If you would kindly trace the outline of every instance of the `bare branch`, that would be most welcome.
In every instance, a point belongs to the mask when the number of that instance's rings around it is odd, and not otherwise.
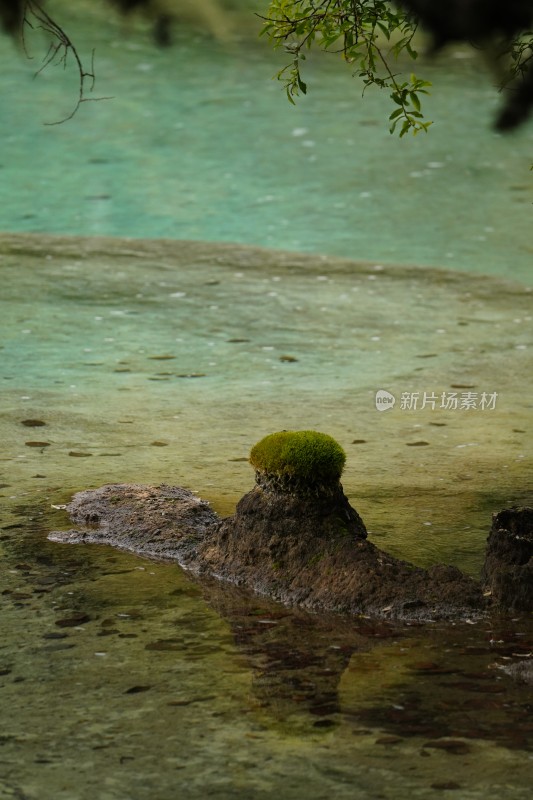
[[[61,124],[73,118],[83,103],[108,99],[110,97],[89,97],[88,93],[93,91],[95,83],[94,58],[94,49],[91,55],[91,66],[89,70],[85,68],[76,47],[64,29],[52,19],[36,0],[26,0],[23,13],[22,38],[24,48],[27,54],[27,49],[24,34],[24,27],[27,26],[34,31],[36,27],[52,37],[51,43],[40,67],[35,74],[35,78],[50,65],[62,65],[66,70],[69,53],[73,57],[79,77],[79,90],[77,100],[70,114],[57,121],[43,123],[48,126]]]

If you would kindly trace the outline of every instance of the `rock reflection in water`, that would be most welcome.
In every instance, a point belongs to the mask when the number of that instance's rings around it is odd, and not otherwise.
[[[5,570],[3,598],[0,690],[3,704],[2,756],[9,769],[9,781],[0,780],[0,796],[12,796],[15,790],[34,800],[66,800],[73,785],[81,800],[104,795],[104,786],[112,786],[109,797],[174,800],[178,786],[192,799],[211,797],[271,800],[274,792],[290,800],[381,796],[389,800],[450,782],[450,764],[454,781],[477,800],[500,797],[525,800],[530,790],[530,688],[495,667],[524,663],[533,641],[531,620],[487,620],[478,624],[399,625],[362,618],[330,617],[287,609],[215,579],[196,581],[176,565],[153,561],[99,546],[58,545],[46,541],[45,532],[58,523],[58,513],[18,507],[16,520],[1,531]]]
[[[371,727],[399,737],[425,737],[421,747],[437,747],[459,755],[461,746],[447,743],[448,738],[483,739],[506,747],[530,750],[533,746],[530,693],[520,680],[510,679],[504,672],[510,664],[524,665],[533,652],[533,627],[526,617],[509,620],[494,618],[472,625],[466,622],[431,625],[310,614],[254,598],[234,587],[203,579],[201,588],[205,600],[229,623],[238,650],[244,654],[253,672],[252,685],[255,700],[268,717],[285,725],[319,728],[346,725],[354,732]]]

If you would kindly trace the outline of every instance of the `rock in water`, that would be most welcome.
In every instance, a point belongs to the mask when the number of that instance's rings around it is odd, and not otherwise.
[[[78,526],[74,530],[54,532],[48,536],[53,541],[76,543],[81,542],[107,544],[144,555],[157,558],[176,560],[183,566],[188,566],[196,555],[198,541],[219,519],[206,503],[188,490],[178,487],[162,486],[158,487],[132,484],[114,484],[77,493],[66,508],[72,520]]]
[[[67,507],[77,529],[49,534],[53,541],[105,543],[152,557],[174,560],[198,574],[226,580],[283,603],[315,610],[421,620],[479,615],[489,608],[533,611],[533,508],[509,509],[495,515],[483,573],[484,586],[452,566],[436,565],[426,570],[393,557],[369,542],[364,522],[345,496],[340,480],[345,459],[344,451],[332,437],[313,431],[284,431],[265,437],[253,447],[249,458],[256,475],[255,487],[240,500],[233,516],[221,520],[206,503],[187,490],[179,487],[118,484],[78,493]]]
[[[241,499],[233,516],[224,520],[199,545],[199,562],[202,571],[247,587],[284,603],[319,610],[419,619],[454,616],[482,609],[483,601],[479,584],[453,567],[438,566],[430,570],[415,567],[386,554],[368,541],[364,523],[344,494],[340,479],[344,462],[344,451],[331,437],[312,431],[285,431],[265,437],[252,449],[250,460],[256,471],[256,486]]]
[[[517,611],[533,611],[533,508],[525,507],[517,507],[503,510],[493,516],[492,527],[487,542],[486,555],[482,575],[485,593],[490,593],[492,604],[505,609]]]

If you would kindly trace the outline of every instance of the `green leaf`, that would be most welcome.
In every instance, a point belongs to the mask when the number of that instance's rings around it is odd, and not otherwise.
[[[411,126],[411,123],[409,119],[406,119],[403,124],[399,135],[401,139],[407,132],[408,132]]]
[[[411,91],[409,96],[413,105],[417,111],[420,111],[421,106],[420,101],[418,96],[415,92]]]

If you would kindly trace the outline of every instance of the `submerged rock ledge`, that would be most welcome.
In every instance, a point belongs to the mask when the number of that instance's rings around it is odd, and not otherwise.
[[[533,508],[507,509],[494,516],[481,581],[476,581],[452,566],[436,565],[426,570],[391,556],[368,541],[364,524],[345,496],[340,483],[302,487],[295,481],[270,480],[268,475],[257,472],[255,487],[241,499],[233,516],[221,519],[199,497],[181,487],[114,484],[76,494],[66,508],[76,527],[68,531],[49,534],[53,541],[109,544],[144,556],[174,560],[195,574],[216,576],[283,603],[316,610],[404,619],[428,620],[481,615],[490,609],[533,611]]]

